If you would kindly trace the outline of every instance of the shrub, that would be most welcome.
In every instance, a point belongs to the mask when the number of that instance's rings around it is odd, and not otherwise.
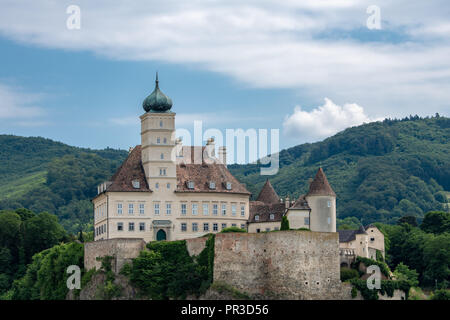
[[[287,217],[288,216],[283,216],[282,218],[280,230],[290,230],[289,221]]]
[[[357,270],[352,269],[344,267],[343,266],[340,270],[340,278],[342,282],[352,279],[359,278],[359,274]]]
[[[431,299],[432,300],[450,300],[450,290],[442,289],[440,289],[435,291]]]
[[[229,227],[222,229],[223,230],[219,233],[227,233],[234,232],[244,233],[248,232],[244,229],[242,229],[237,227],[231,226],[233,227]]]
[[[131,283],[139,289],[141,294],[151,299],[161,300],[164,299],[185,299],[187,295],[193,294],[198,295],[207,289],[212,279],[212,268],[214,253],[214,236],[210,235],[205,248],[198,257],[191,257],[187,250],[185,241],[157,242],[151,242],[147,244],[148,251],[142,251],[138,257],[134,259],[131,267],[126,267],[124,273],[129,275]]]

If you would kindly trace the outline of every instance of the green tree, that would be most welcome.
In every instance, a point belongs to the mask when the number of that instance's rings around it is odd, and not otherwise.
[[[30,257],[36,253],[51,247],[63,240],[67,234],[59,223],[56,216],[45,212],[43,212],[24,222],[23,233],[24,231],[24,246],[27,257]]]
[[[418,285],[419,284],[418,277],[418,273],[414,270],[409,269],[409,267],[401,262],[397,266],[393,273],[396,278],[396,280],[404,280],[409,282],[410,286],[414,287]]]
[[[425,243],[424,247],[423,258],[426,263],[424,270],[423,278],[425,283],[429,285],[434,285],[435,281],[439,283],[446,281],[450,281],[450,268],[449,270],[450,262],[450,233],[444,233],[436,236],[433,236]]]
[[[290,228],[289,224],[289,220],[288,220],[287,216],[283,216],[282,218],[280,230],[289,230]]]
[[[405,215],[406,216],[402,216],[398,221],[398,224],[406,223],[412,225],[410,226],[417,227],[418,225],[417,220],[415,216]]]
[[[450,212],[436,211],[431,211],[426,214],[420,226],[421,229],[426,232],[438,234],[445,232],[450,232]]]

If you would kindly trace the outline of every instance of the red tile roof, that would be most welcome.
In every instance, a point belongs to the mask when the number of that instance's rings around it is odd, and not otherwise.
[[[214,163],[210,164],[203,163],[201,164],[177,164],[177,192],[181,192],[236,193],[249,195],[251,194],[228,170],[223,164]],[[141,160],[141,147],[139,144],[130,152],[127,158],[111,178],[111,184],[105,191],[117,192],[130,191],[142,191],[151,192],[145,177],[145,172]],[[188,181],[194,181],[194,189],[190,189],[186,186]],[[139,188],[135,189],[132,184],[133,179],[139,181]],[[209,181],[215,182],[215,189],[209,189]],[[231,182],[231,190],[226,189],[226,182]],[[190,156],[194,157],[194,151]]]
[[[307,201],[305,197],[305,195],[301,195],[294,203],[289,209],[298,209],[311,210]]]
[[[256,201],[260,201],[263,202],[267,204],[273,204],[281,202],[276,192],[272,186],[269,180],[267,179],[256,200]]]
[[[137,192],[141,191],[146,192],[151,192],[145,177],[145,173],[141,161],[141,147],[142,146],[138,145],[131,151],[126,159],[118,169],[115,173],[110,180],[113,183],[105,190],[108,191],[114,192],[131,191]],[[134,188],[132,184],[133,179],[139,181],[139,188]]]
[[[283,216],[285,212],[285,203],[267,204],[260,201],[250,201],[250,213],[248,223],[271,222],[277,222],[281,221]],[[259,221],[254,220],[256,215],[259,215]],[[274,214],[274,219],[270,219],[270,214]]]
[[[332,189],[322,169],[323,168],[319,168],[314,179],[311,183],[310,186],[309,191],[306,196],[317,195],[333,196],[336,197],[335,193]]]

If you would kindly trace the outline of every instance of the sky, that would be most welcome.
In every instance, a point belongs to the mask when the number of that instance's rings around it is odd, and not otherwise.
[[[76,146],[102,149],[108,147],[126,149],[140,143],[140,127],[139,116],[143,113],[142,100],[154,90],[155,71],[159,73],[160,89],[174,101],[172,111],[177,113],[177,127],[192,130],[194,120],[203,120],[203,129],[279,129],[280,149],[303,143],[319,141],[349,127],[386,118],[403,117],[416,114],[423,116],[438,114],[450,116],[450,4],[445,0],[414,1],[298,0],[157,1],[79,0],[0,0],[0,134],[12,134],[24,136],[41,136]],[[367,27],[376,15],[370,5],[379,9],[379,27]],[[71,5],[78,6],[80,15],[75,17]]]

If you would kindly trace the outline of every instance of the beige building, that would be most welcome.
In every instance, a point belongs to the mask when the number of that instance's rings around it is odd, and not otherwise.
[[[385,257],[384,234],[374,225],[371,224],[365,227],[361,226],[358,230],[338,230],[340,246],[341,266],[346,267],[350,267],[350,264],[359,256],[376,260],[376,251],[379,250],[384,259]]]
[[[284,214],[288,218],[290,229],[296,229],[305,228],[312,231],[323,232],[336,232],[336,196],[329,183],[322,169],[323,168],[319,168],[315,177],[310,184],[308,194],[300,196],[297,200],[293,201],[286,197],[284,201],[280,199],[268,179],[263,187],[256,201],[250,201],[250,215],[248,227],[248,232],[259,232],[277,230],[281,227],[281,221]]]
[[[127,158],[110,180],[98,186],[98,195],[93,199],[94,211],[95,240],[122,238],[143,238],[146,242],[154,240],[173,240],[193,238],[209,233],[219,232],[228,227],[237,227],[253,232],[271,231],[280,229],[281,219],[286,214],[292,229],[306,228],[312,231],[327,232],[336,232],[336,196],[320,167],[306,194],[293,201],[280,199],[268,180],[262,189],[256,201],[249,201],[250,193],[226,168],[226,151],[224,147],[218,149],[218,157],[216,157],[214,139],[209,139],[205,146],[182,146],[182,140],[175,137],[175,113],[171,111],[172,105],[171,99],[162,93],[156,77],[155,89],[143,102],[144,114],[140,116],[141,124],[141,145],[131,148]]]
[[[95,240],[118,238],[141,238],[146,241],[159,240],[174,240],[198,237],[206,233],[217,232],[227,227],[234,226],[245,229],[249,216],[249,202],[250,192],[226,169],[226,156],[224,148],[220,150],[221,159],[216,158],[214,140],[210,139],[205,147],[182,147],[180,139],[175,139],[175,120],[176,114],[171,111],[172,101],[160,91],[157,78],[154,92],[142,102],[145,112],[141,117],[141,144],[131,150],[127,158],[111,179],[98,187],[98,195],[93,199],[95,222]]]

